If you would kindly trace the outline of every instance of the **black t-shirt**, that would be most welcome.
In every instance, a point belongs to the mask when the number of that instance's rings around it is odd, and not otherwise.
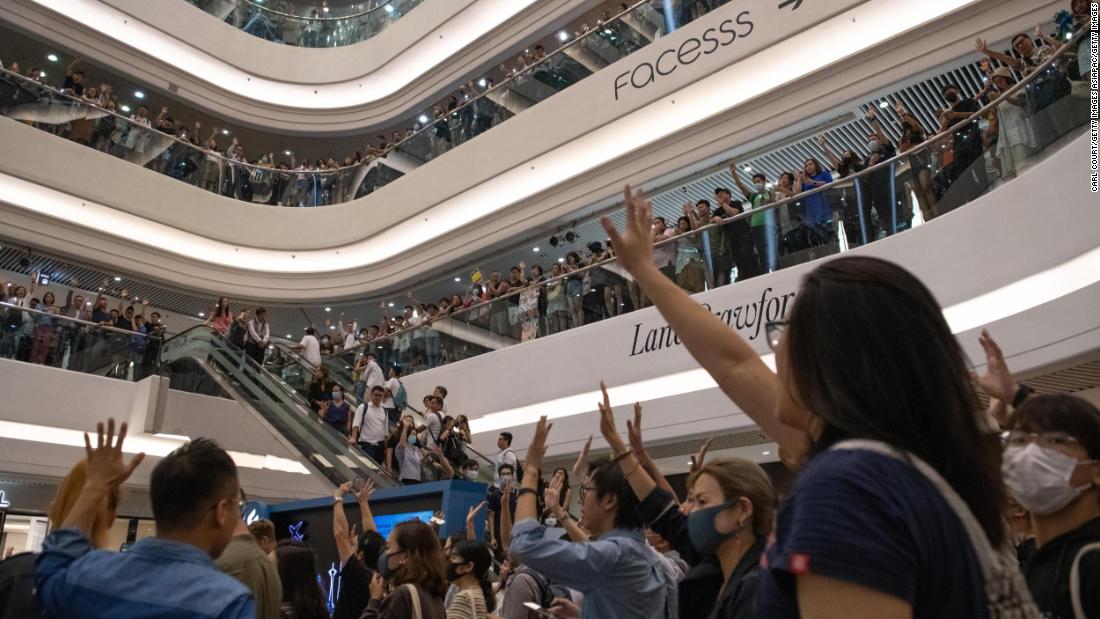
[[[82,96],[85,88],[83,83],[75,83],[71,75],[67,75],[62,86],[62,90],[71,89],[75,95]]]
[[[1024,567],[1024,573],[1036,605],[1047,619],[1075,619],[1070,594],[1070,575],[1073,562],[1084,545],[1100,542],[1100,517],[1086,523],[1077,529],[1049,541],[1036,551]],[[1083,554],[1079,566],[1079,574],[1082,606],[1088,619],[1100,619],[1100,549]]]
[[[335,605],[332,619],[358,619],[370,600],[370,594],[369,587],[373,572],[360,561],[357,556],[353,555],[348,559],[341,572],[341,581],[339,597]]]
[[[501,488],[495,485],[490,485],[487,491],[486,497],[488,510],[492,511],[495,536],[498,542],[500,541],[500,531],[501,515],[503,492]],[[513,489],[510,495],[510,511],[514,524],[518,495],[518,490]]]
[[[130,331],[134,331],[134,325],[132,319],[128,319],[124,316],[120,316],[116,319],[115,326],[116,328],[123,329]]]
[[[967,125],[957,124],[955,127],[955,134],[954,139],[956,144],[961,144],[966,142],[970,142],[969,146],[981,149],[981,134],[978,119],[975,119]],[[977,112],[980,108],[978,102],[970,98],[963,98],[952,105],[950,111],[969,115]]]
[[[865,450],[833,450],[818,454],[806,465],[779,511],[775,531],[764,556],[756,596],[757,616],[781,619],[799,617],[796,577],[802,574],[813,574],[862,586],[899,598],[912,605],[912,619],[985,618],[988,614],[983,575],[971,541],[958,517],[933,484],[918,471],[898,459]]]

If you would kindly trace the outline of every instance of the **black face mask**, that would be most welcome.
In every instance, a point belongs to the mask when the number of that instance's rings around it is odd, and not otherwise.
[[[466,564],[466,562],[460,563],[448,562],[446,570],[446,577],[449,582],[454,582],[466,574],[459,574],[457,571],[458,568]]]
[[[947,101],[950,103],[956,103],[959,99],[959,95],[954,92],[950,92],[945,95],[946,102]]]

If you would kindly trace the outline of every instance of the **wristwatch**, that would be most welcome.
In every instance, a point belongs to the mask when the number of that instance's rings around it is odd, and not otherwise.
[[[1032,393],[1032,389],[1021,382],[1013,398],[1012,403],[1013,408],[1018,408],[1028,396]]]

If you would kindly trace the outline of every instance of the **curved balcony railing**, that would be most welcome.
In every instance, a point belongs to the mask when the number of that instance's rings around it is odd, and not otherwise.
[[[1065,76],[1066,65],[1079,59],[1065,53],[1083,37],[1079,34],[1051,58],[983,107],[908,150],[854,174],[817,186],[803,185],[801,193],[764,204],[731,217],[725,212],[705,214],[702,226],[655,243],[655,260],[667,275],[692,294],[839,253],[899,233],[965,205],[994,187],[1009,180],[1084,129],[1089,119],[1088,99]],[[596,255],[588,261],[556,265],[546,281],[531,282],[494,298],[483,290],[482,298],[443,313],[393,319],[386,315],[377,323],[394,330],[361,340],[361,345],[325,359],[326,366],[350,369],[359,354],[372,353],[383,366],[400,364],[408,375],[623,314],[650,305],[611,253],[608,260]],[[634,346],[649,346],[643,333]],[[785,230],[779,222],[791,222]]]
[[[403,175],[398,171],[433,159],[652,42],[653,34],[647,34],[653,0],[641,0],[622,12],[598,22],[593,29],[579,33],[550,54],[523,59],[514,70],[501,69],[463,87],[447,104],[437,106],[430,117],[424,113],[409,121],[413,129],[400,141],[361,163],[315,169],[307,163],[276,164],[276,153],[268,153],[255,162],[246,161],[235,144],[224,153],[205,147],[207,136],[177,136],[155,130],[152,116],[123,115],[97,101],[71,95],[18,74],[0,69],[0,114],[84,144],[213,193],[251,203],[295,207],[325,206],[358,199]],[[713,0],[717,6],[729,0]],[[402,159],[402,166],[389,158]]]
[[[191,4],[249,34],[272,42],[302,47],[322,48],[346,46],[364,41],[375,36],[419,5],[422,0],[371,0],[332,8],[325,3],[300,4],[283,0],[186,0]]]

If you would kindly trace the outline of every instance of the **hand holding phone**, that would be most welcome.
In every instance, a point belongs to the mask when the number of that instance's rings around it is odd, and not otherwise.
[[[526,602],[522,605],[526,608],[537,617],[542,618],[552,618],[553,616],[545,609],[540,606],[536,603],[532,602]]]

